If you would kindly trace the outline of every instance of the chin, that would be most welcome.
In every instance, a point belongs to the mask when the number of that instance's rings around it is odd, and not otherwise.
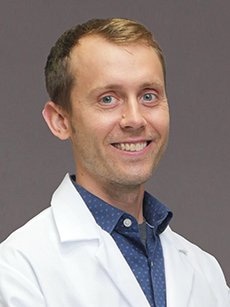
[[[152,172],[147,173],[149,174],[144,174],[136,173],[132,175],[129,174],[125,176],[124,174],[119,180],[117,180],[118,185],[119,184],[125,186],[139,186],[145,183],[151,178],[152,174]]]

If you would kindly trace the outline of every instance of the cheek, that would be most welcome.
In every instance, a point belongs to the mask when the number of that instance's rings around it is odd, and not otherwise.
[[[87,113],[86,116],[79,115],[74,118],[73,118],[72,122],[73,132],[75,139],[75,141],[81,140],[81,142],[84,138],[84,143],[90,143],[91,145],[96,143],[98,144],[105,141],[103,140],[113,131],[114,127],[114,121],[112,117],[111,119],[111,116],[99,114],[95,112],[93,113],[95,114],[89,113],[91,114]]]
[[[86,121],[84,122],[85,128],[91,131],[95,135],[103,137],[110,133],[117,125],[119,117],[116,114],[116,112],[108,112],[104,111],[96,112],[96,111],[87,115],[87,123]]]
[[[152,123],[152,127],[161,135],[164,134],[168,134],[170,121],[169,115],[168,111],[164,110],[164,111],[161,110],[157,112],[154,112],[154,114],[152,114],[150,122]]]

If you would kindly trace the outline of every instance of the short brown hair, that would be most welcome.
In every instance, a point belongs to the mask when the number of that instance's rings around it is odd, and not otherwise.
[[[69,64],[70,54],[73,47],[77,45],[80,39],[86,36],[93,35],[99,35],[103,37],[108,41],[112,42],[118,45],[126,45],[130,43],[142,43],[153,47],[157,54],[162,65],[164,76],[165,79],[165,63],[162,51],[152,34],[146,27],[141,24],[129,19],[119,18],[113,18],[109,19],[92,19],[82,24],[78,25],[63,33],[51,50],[47,60],[45,68],[46,88],[51,100],[55,103],[58,104],[67,110],[71,110],[70,95],[74,81],[76,81],[73,75],[71,74]]]

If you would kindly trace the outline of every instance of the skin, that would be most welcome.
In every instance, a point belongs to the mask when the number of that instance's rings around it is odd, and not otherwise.
[[[142,206],[144,191],[144,183],[150,178],[164,151],[168,140],[169,124],[169,112],[164,81],[162,66],[156,53],[152,47],[142,44],[116,45],[107,41],[99,36],[82,37],[79,44],[73,48],[70,58],[71,72],[77,78],[71,93],[72,112],[69,114],[51,101],[46,104],[43,113],[44,117],[52,132],[61,139],[71,139],[76,167],[76,178],[77,182],[91,192],[107,202],[133,215],[141,223],[143,219]]]

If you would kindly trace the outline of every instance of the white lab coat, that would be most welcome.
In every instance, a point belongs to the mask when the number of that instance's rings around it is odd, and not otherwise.
[[[0,246],[0,307],[10,307],[124,307],[149,307],[147,300],[133,274],[111,236],[100,228],[97,224],[67,175],[52,197],[51,206],[30,221],[24,226],[15,232],[5,241]],[[227,287],[221,270],[215,259],[175,233],[168,227],[161,235],[165,264],[167,296],[167,307],[230,307],[229,291]]]

